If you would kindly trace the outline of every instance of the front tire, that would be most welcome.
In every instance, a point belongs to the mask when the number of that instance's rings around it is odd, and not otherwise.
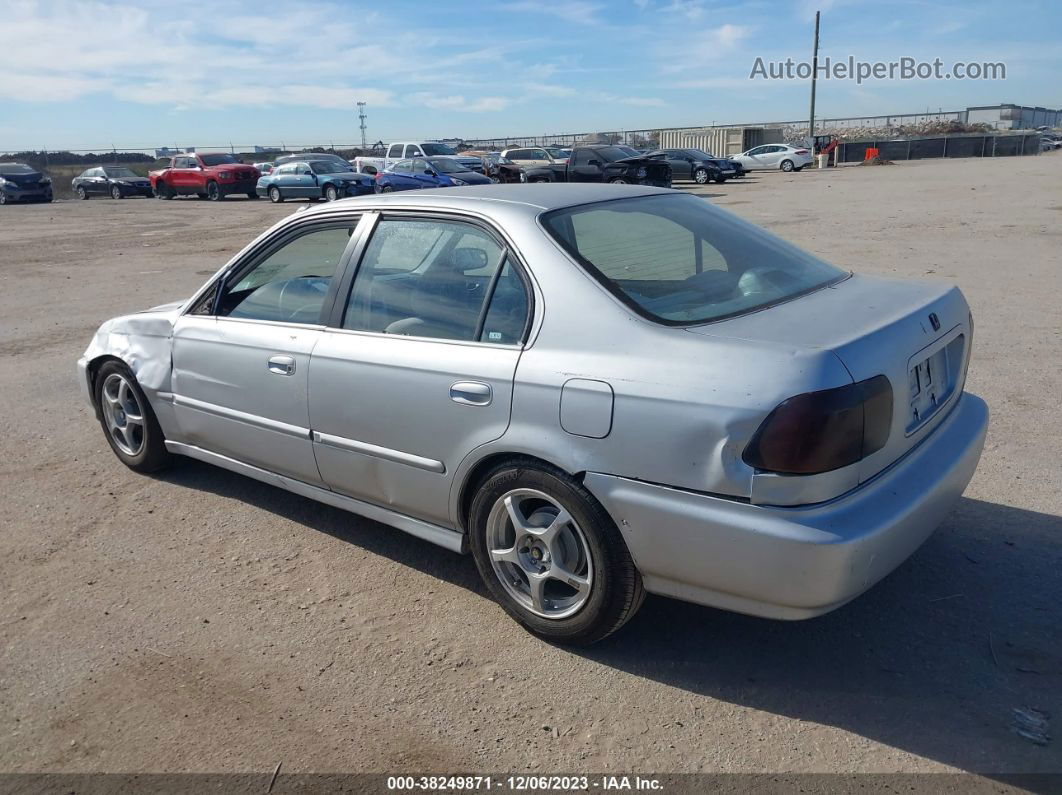
[[[158,199],[167,200],[173,199],[174,193],[172,189],[163,181],[159,180],[155,186],[155,194]]]
[[[224,194],[221,191],[217,182],[211,181],[207,183],[206,190],[207,199],[211,201],[219,201],[224,198]]]
[[[794,164],[791,160],[787,159],[781,162],[780,167],[783,172],[790,172],[794,170]]]
[[[127,467],[139,472],[154,472],[168,465],[172,457],[165,447],[165,439],[154,413],[135,376],[123,362],[109,361],[101,366],[95,380],[95,398],[100,422],[107,440],[115,454]]]
[[[632,184],[630,180],[623,177],[613,178],[614,179],[609,180],[610,184],[625,185]]]
[[[709,180],[709,175],[707,169],[699,168],[694,171],[693,177],[696,184],[707,184]]]
[[[275,186],[271,186],[269,189],[268,194],[271,202],[276,203],[280,203],[284,201],[284,198],[281,193],[279,189]]]
[[[86,200],[90,197],[87,192],[83,186],[77,186],[76,193],[77,197],[81,200]]]
[[[116,185],[112,187],[110,193],[112,199],[119,200],[123,198],[123,195],[120,188]]]
[[[325,191],[325,199],[330,202],[336,201],[339,197],[338,192],[335,186],[330,184],[326,186]]]
[[[581,484],[560,471],[534,461],[516,461],[502,465],[487,474],[473,499],[469,519],[470,541],[477,568],[495,599],[509,615],[530,631],[552,641],[581,645],[597,642],[621,627],[639,609],[645,594],[640,577],[619,530],[600,503]]]

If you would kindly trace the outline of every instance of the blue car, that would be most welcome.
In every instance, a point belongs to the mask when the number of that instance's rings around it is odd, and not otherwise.
[[[278,203],[290,198],[305,198],[312,201],[323,199],[330,201],[346,197],[374,193],[375,183],[372,176],[355,172],[351,166],[344,169],[342,165],[330,160],[306,160],[288,162],[275,167],[271,172],[260,177],[256,186],[256,192],[261,197],[269,197],[272,202]]]
[[[376,176],[376,191],[386,192],[415,189],[469,185],[491,184],[491,179],[483,174],[470,171],[455,159],[446,157],[417,158],[400,160],[388,169],[380,172]]]

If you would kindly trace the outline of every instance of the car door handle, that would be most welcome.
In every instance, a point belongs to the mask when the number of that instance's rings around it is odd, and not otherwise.
[[[294,374],[296,367],[295,360],[292,356],[278,355],[271,357],[268,361],[268,371],[274,374],[289,376]]]
[[[486,406],[492,402],[492,389],[490,385],[478,382],[456,382],[450,388],[450,397],[454,402],[465,405]]]

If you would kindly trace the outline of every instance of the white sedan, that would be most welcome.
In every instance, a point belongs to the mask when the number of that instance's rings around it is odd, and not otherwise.
[[[779,169],[787,172],[800,170],[814,161],[809,149],[780,144],[769,144],[756,147],[738,155],[729,158],[739,163],[747,170]]]

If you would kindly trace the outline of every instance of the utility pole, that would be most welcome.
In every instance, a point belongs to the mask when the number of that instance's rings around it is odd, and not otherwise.
[[[365,111],[366,103],[362,101],[357,101],[358,113],[360,123],[361,139],[361,147],[364,151],[367,147],[366,126],[366,116]]]
[[[809,126],[809,145],[814,152],[814,134],[817,74],[818,62],[820,19],[820,12],[816,10],[812,66],[812,75],[810,103]]]

